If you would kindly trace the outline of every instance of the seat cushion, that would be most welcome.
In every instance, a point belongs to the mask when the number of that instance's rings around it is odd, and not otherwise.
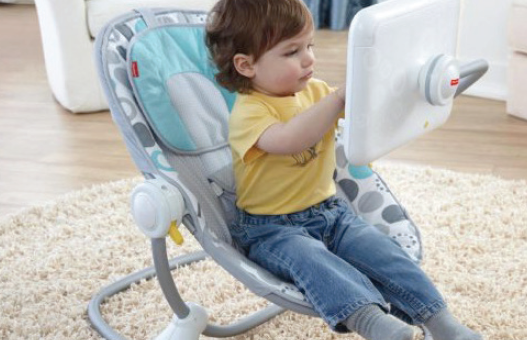
[[[509,41],[512,49],[517,52],[527,53],[527,0],[514,0],[512,4],[510,17],[509,30]]]
[[[96,37],[98,33],[104,26],[108,22],[117,16],[131,11],[136,8],[149,7],[187,9],[209,11],[216,2],[218,0],[87,0],[86,3],[87,21],[90,34],[92,38]]]

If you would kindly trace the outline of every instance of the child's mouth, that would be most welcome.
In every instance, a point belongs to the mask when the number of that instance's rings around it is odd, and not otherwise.
[[[313,75],[313,71],[310,72],[304,76],[300,78],[303,81],[309,80],[312,76]]]

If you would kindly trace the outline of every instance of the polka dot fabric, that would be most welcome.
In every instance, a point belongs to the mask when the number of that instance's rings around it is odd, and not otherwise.
[[[372,170],[371,166],[352,166],[347,162],[342,145],[338,145],[336,150],[337,154],[337,166],[335,174],[335,179],[337,186],[337,195],[342,198],[346,199],[350,204],[353,210],[367,222],[375,226],[382,232],[397,241],[415,262],[419,263],[422,259],[422,247],[419,231],[408,215],[406,211],[397,200],[379,174]]]

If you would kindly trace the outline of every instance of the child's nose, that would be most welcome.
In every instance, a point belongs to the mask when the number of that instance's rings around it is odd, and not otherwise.
[[[314,63],[315,59],[314,55],[312,51],[307,51],[304,56],[303,60],[302,61],[302,66],[305,68],[310,66]]]

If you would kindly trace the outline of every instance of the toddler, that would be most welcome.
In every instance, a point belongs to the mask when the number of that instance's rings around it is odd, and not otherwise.
[[[409,324],[427,326],[435,340],[481,340],[481,336],[458,322],[450,313],[442,297],[428,277],[393,240],[362,220],[342,200],[335,197],[336,190],[333,175],[335,168],[334,129],[345,104],[345,88],[332,89],[324,82],[313,78],[315,59],[313,52],[314,26],[310,12],[301,0],[219,0],[208,18],[206,42],[218,70],[216,78],[220,85],[238,94],[229,122],[229,141],[232,149],[237,195],[237,217],[230,228],[233,239],[243,248],[250,259],[284,280],[292,282],[301,290],[327,324],[335,331],[353,331],[370,340],[413,340],[413,329]]]

